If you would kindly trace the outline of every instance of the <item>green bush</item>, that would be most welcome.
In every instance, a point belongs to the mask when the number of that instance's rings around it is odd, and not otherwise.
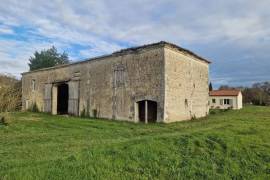
[[[80,114],[80,117],[85,118],[90,118],[90,116],[89,112],[84,109],[83,109]]]
[[[0,124],[7,126],[8,125],[8,121],[7,120],[4,116],[0,116]]]
[[[30,112],[40,112],[40,111],[36,103],[36,102],[32,104],[28,110]]]
[[[95,108],[93,111],[93,117],[96,118],[97,118],[97,110]]]
[[[211,109],[209,113],[211,115],[213,115],[221,113],[227,112],[233,109],[231,107],[227,109]]]

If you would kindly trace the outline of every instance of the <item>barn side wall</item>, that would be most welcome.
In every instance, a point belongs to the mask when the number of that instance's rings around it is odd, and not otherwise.
[[[207,115],[209,111],[208,98],[209,100],[208,77],[208,72],[209,64],[183,53],[170,48],[165,48],[165,107],[164,122],[170,122],[188,120],[192,118],[196,118],[203,117]]]
[[[71,65],[28,73],[23,74],[22,81],[22,92],[23,110],[27,109],[35,102],[41,111],[45,111],[45,102],[47,97],[45,97],[45,85],[48,89],[52,84],[51,93],[46,92],[46,96],[53,97],[55,92],[55,84],[66,81],[79,82],[79,113],[86,112],[91,116],[95,115],[100,118],[116,119],[120,120],[137,121],[136,116],[136,102],[142,100],[152,100],[157,102],[157,121],[162,122],[163,120],[164,94],[164,47],[157,47],[138,50],[124,54],[108,56],[106,57]],[[32,81],[35,80],[35,90],[32,89]],[[51,104],[55,104],[55,97],[51,99]],[[54,107],[52,107],[52,112]]]

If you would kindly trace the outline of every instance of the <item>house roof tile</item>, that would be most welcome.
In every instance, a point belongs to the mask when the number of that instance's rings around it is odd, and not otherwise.
[[[238,95],[240,92],[240,90],[212,90],[214,91],[210,91],[209,94],[211,96],[238,96]]]

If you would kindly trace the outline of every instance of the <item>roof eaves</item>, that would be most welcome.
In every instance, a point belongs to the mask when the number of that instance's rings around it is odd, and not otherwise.
[[[180,47],[180,46],[164,41],[160,41],[160,42],[149,44],[144,45],[135,47],[128,48],[117,51],[114,52],[110,54],[92,58],[89,58],[85,60],[72,63],[68,64],[61,65],[47,68],[44,68],[32,71],[20,73],[23,75],[35,72],[44,71],[54,69],[56,69],[73,65],[85,63],[94,60],[98,60],[103,59],[108,57],[119,56],[126,54],[133,53],[146,48],[156,47],[158,46],[163,47],[168,46],[172,48],[179,50],[177,51],[185,52],[192,56],[201,60],[209,64],[212,63],[204,58],[203,58],[189,50]]]

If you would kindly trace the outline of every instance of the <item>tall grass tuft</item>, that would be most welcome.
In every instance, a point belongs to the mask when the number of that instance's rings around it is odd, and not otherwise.
[[[8,123],[5,117],[4,116],[0,116],[0,124],[3,125],[7,126],[8,124]]]

